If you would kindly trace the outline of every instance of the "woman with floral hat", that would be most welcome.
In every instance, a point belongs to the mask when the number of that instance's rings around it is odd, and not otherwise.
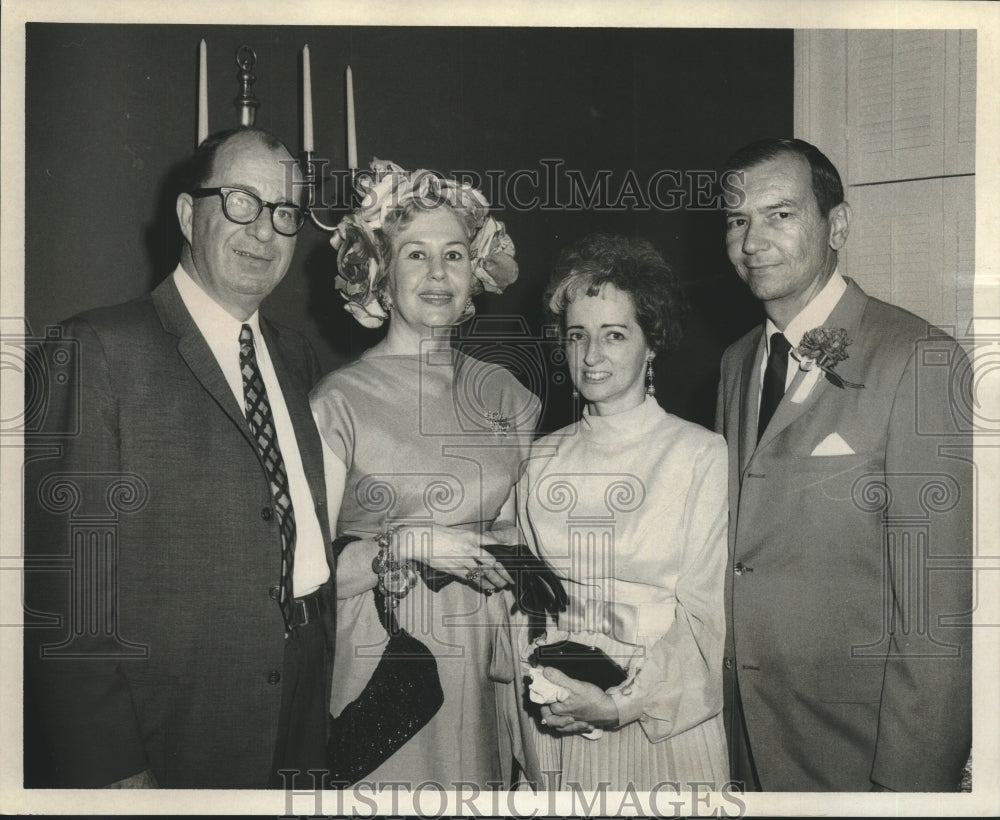
[[[424,170],[408,172],[390,163],[374,162],[374,177],[359,208],[341,221],[331,242],[337,251],[337,286],[351,315],[366,328],[388,325],[384,338],[355,361],[326,376],[312,392],[312,408],[324,441],[329,516],[338,537],[338,626],[332,688],[329,758],[333,786],[354,782],[434,783],[451,790],[461,781],[484,785],[509,778],[510,737],[498,727],[498,713],[516,684],[489,678],[490,667],[501,668],[510,601],[511,576],[485,546],[517,543],[511,491],[529,447],[540,411],[540,401],[504,368],[472,358],[451,345],[452,328],[475,313],[472,297],[484,290],[499,293],[518,276],[513,244],[480,192]]]

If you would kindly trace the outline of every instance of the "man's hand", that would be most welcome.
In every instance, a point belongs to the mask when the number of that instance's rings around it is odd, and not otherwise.
[[[151,771],[147,769],[135,775],[120,780],[108,785],[104,788],[121,789],[159,788],[155,777]]]

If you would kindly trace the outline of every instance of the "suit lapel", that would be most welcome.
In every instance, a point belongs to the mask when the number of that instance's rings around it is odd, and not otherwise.
[[[775,411],[771,421],[757,445],[757,449],[763,449],[828,391],[842,389],[835,386],[824,376],[820,377],[803,401],[794,404],[791,400],[798,386],[806,376],[805,371],[799,370]],[[823,325],[829,327],[843,327],[851,339],[856,339],[868,297],[852,280],[847,279],[848,287]],[[850,373],[850,359],[846,359],[837,369],[838,374],[850,381],[861,381]]]
[[[757,444],[756,437],[759,399],[761,379],[759,363],[763,348],[763,332],[762,327],[754,340],[749,344],[741,367],[741,375],[739,417],[739,441],[740,469],[742,473],[750,459]]]
[[[260,325],[294,431],[302,465],[314,499],[314,503],[325,503],[325,488],[321,449],[308,398],[309,385],[298,382],[284,352],[279,332],[261,316]]]
[[[178,351],[196,378],[238,428],[256,452],[245,417],[213,353],[184,304],[171,276],[152,292],[153,302],[165,330],[178,338]]]
[[[797,389],[807,376],[806,372],[796,368],[796,373],[757,445],[758,450],[765,447],[783,430],[804,413],[830,385],[829,381],[822,375],[801,402],[793,403],[790,398],[795,395]]]
[[[168,277],[152,294],[153,303],[165,330],[178,338],[178,351],[194,375],[236,426],[259,459],[259,453],[245,416],[211,350],[184,304],[172,277]],[[296,436],[296,442],[315,508],[323,508],[318,518],[324,538],[327,561],[331,568],[336,566],[331,550],[325,509],[326,499],[321,446],[308,402],[308,385],[297,383],[280,341],[280,334],[261,316],[260,325]],[[328,617],[332,618],[333,606],[328,609]],[[328,634],[333,634],[332,620]]]

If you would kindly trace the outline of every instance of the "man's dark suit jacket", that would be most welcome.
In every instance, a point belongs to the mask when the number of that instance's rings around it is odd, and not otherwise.
[[[46,429],[57,448],[31,447],[26,460],[27,605],[26,682],[51,742],[52,786],[99,787],[149,768],[163,787],[263,788],[267,785],[277,730],[285,638],[281,613],[275,599],[280,570],[280,534],[268,481],[242,412],[211,351],[169,278],[151,294],[120,306],[90,311],[67,322],[62,333],[70,353],[67,399],[48,408]],[[319,375],[316,355],[303,336],[262,319],[260,325],[288,408],[332,569],[321,448],[306,396]],[[327,633],[333,643],[333,580],[324,587]]]
[[[759,326],[730,347],[723,356],[718,421],[730,451],[730,564],[726,592],[728,630],[724,664],[725,705],[730,742],[739,731],[736,680],[757,772],[764,790],[868,791],[873,782],[898,791],[956,790],[971,736],[971,575],[973,490],[970,435],[962,417],[972,406],[962,374],[968,360],[953,339],[909,312],[869,297],[851,280],[824,326],[844,329],[854,341],[836,372],[864,388],[839,387],[822,377],[801,401],[797,387],[808,375],[799,369],[758,444],[756,440],[762,330]],[[851,448],[827,454],[816,446],[835,433]]]

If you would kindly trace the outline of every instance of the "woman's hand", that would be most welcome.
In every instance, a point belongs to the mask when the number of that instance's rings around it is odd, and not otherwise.
[[[551,667],[544,667],[545,678],[565,691],[560,700],[541,706],[542,723],[564,734],[583,733],[599,728],[607,728],[616,726],[618,722],[618,710],[611,696],[594,685],[574,679]]]
[[[488,593],[514,583],[512,579],[494,557],[480,547],[483,538],[476,533],[448,526],[434,524],[428,527],[406,526],[400,528],[393,534],[393,548],[400,561],[412,560],[438,571],[447,573],[468,581]]]

